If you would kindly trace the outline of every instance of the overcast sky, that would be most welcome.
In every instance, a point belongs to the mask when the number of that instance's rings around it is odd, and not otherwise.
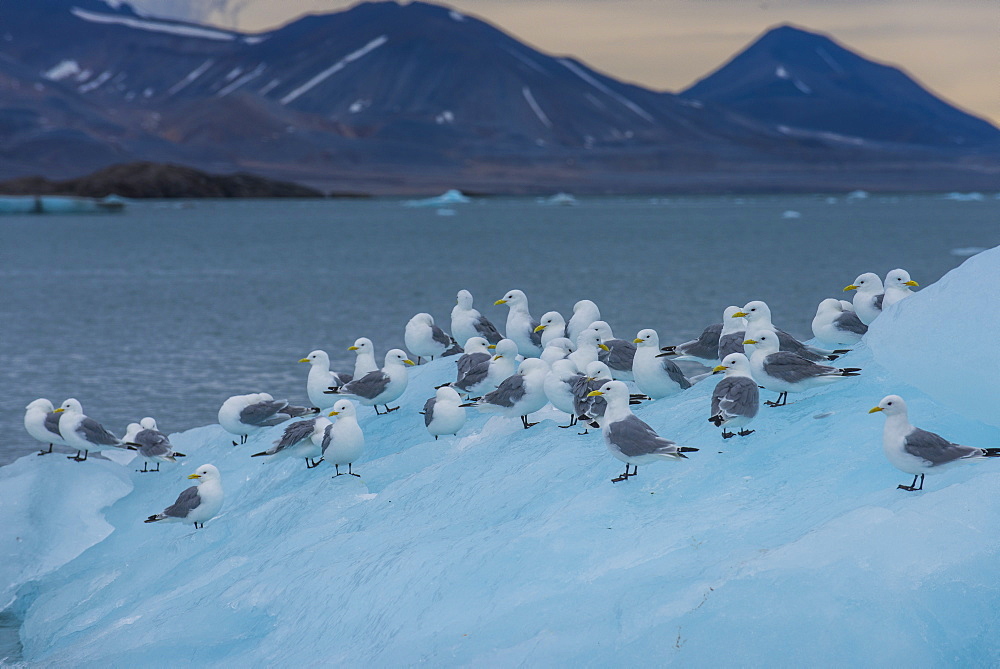
[[[1000,124],[1000,0],[455,0],[446,4],[484,19],[544,52],[573,55],[609,75],[660,90],[679,91],[724,62],[766,28],[786,22],[829,34],[845,46],[875,60],[900,66],[924,85],[953,104]],[[245,30],[261,30],[284,23],[303,13],[333,11],[356,3],[338,0],[133,0],[134,6],[181,16],[187,7],[229,7],[210,16],[212,22]]]

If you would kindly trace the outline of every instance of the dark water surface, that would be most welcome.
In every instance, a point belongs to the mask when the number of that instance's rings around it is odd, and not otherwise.
[[[456,291],[467,287],[476,297],[476,306],[502,328],[507,309],[491,305],[511,287],[525,290],[535,317],[555,308],[568,317],[576,300],[594,299],[619,336],[632,337],[640,328],[656,327],[664,344],[688,339],[719,318],[725,306],[762,298],[770,304],[777,324],[805,338],[818,301],[841,292],[859,273],[904,267],[924,286],[963,261],[952,250],[1000,245],[1000,200],[957,202],[938,196],[873,197],[856,200],[804,197],[583,199],[578,207],[545,207],[530,199],[490,199],[452,207],[453,215],[443,215],[435,208],[407,208],[399,201],[220,201],[137,203],[120,216],[8,216],[0,221],[0,465],[37,447],[23,429],[23,408],[34,398],[79,398],[87,413],[121,436],[127,423],[151,414],[167,432],[215,422],[219,405],[232,394],[264,391],[305,404],[306,365],[295,362],[315,348],[325,348],[343,369],[354,363],[346,348],[360,335],[374,339],[379,360],[388,348],[402,345],[404,324],[415,312],[428,311],[447,329]]]

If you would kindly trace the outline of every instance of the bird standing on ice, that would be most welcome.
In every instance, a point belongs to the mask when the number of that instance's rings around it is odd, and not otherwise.
[[[246,443],[248,436],[260,429],[279,424],[293,417],[315,415],[319,409],[293,406],[286,400],[274,400],[269,393],[253,393],[234,396],[226,400],[221,407],[218,414],[218,422],[226,431],[241,437],[240,443]]]
[[[532,358],[522,362],[517,372],[503,381],[496,390],[486,394],[474,405],[482,412],[499,414],[511,418],[520,417],[525,430],[536,424],[528,421],[527,416],[544,407],[549,402],[544,390],[544,381],[549,369],[548,364],[539,359]]]
[[[222,507],[224,496],[219,470],[213,465],[207,464],[201,466],[187,478],[199,480],[198,484],[183,491],[174,504],[168,507],[161,513],[149,516],[144,522],[149,523],[161,521],[191,523],[197,529],[204,527],[204,523],[214,517]]]
[[[297,421],[286,426],[281,437],[273,443],[272,447],[262,452],[252,454],[251,457],[270,456],[276,455],[303,458],[307,469],[312,469],[319,465],[322,453],[321,447],[313,441],[313,435],[321,434],[331,422],[324,416],[301,421]]]
[[[519,354],[527,358],[536,358],[540,356],[542,350],[541,343],[541,334],[535,330],[540,323],[532,317],[528,309],[528,299],[522,290],[510,290],[503,298],[496,301],[495,305],[507,305],[509,309],[505,332],[506,338],[512,340],[517,344]]]
[[[888,461],[898,469],[915,477],[911,485],[898,485],[898,489],[909,491],[922,491],[925,474],[939,472],[961,463],[979,461],[986,458],[1000,457],[1000,448],[980,448],[961,445],[951,442],[937,434],[913,426],[909,423],[906,402],[899,395],[889,395],[882,399],[878,405],[870,409],[868,413],[883,412],[886,417],[883,434],[883,448]],[[916,482],[919,476],[919,487]]]
[[[798,392],[835,382],[844,378],[858,376],[861,370],[857,368],[836,368],[817,364],[798,355],[787,351],[779,351],[779,337],[773,329],[751,329],[744,343],[756,347],[749,359],[752,376],[764,388],[780,393],[777,401],[768,401],[764,403],[771,407],[784,406],[787,402],[787,392]]]
[[[747,303],[741,310],[733,314],[733,318],[745,318],[747,323],[747,329],[770,330],[776,333],[781,351],[786,351],[794,353],[810,361],[833,360],[846,351],[831,351],[804,344],[786,332],[777,328],[773,325],[771,311],[767,304],[762,301],[756,300]]]
[[[139,424],[140,429],[130,437],[126,435],[125,442],[138,450],[139,456],[144,459],[143,469],[135,471],[143,473],[160,471],[160,463],[165,462],[174,463],[177,457],[186,457],[183,453],[174,451],[167,435],[158,430],[156,421],[151,417],[144,417]],[[148,466],[152,461],[156,461],[156,469],[149,469]]]
[[[468,339],[465,346],[465,352],[456,362],[456,381],[450,384],[454,388],[467,395],[478,396],[497,387],[488,385],[487,379],[492,358],[491,348],[496,348],[483,337],[475,336]]]
[[[52,403],[47,399],[39,398],[27,405],[24,420],[25,430],[35,439],[49,446],[48,450],[41,450],[38,455],[51,454],[54,445],[67,445],[59,430],[59,425],[61,414],[56,412]]]
[[[859,318],[853,309],[846,309],[843,301],[831,298],[825,299],[818,305],[816,314],[811,325],[813,333],[817,340],[825,345],[836,346],[853,346],[860,342],[868,328]]]
[[[895,269],[886,274],[884,285],[884,295],[882,304],[882,308],[886,309],[893,304],[906,298],[913,294],[911,287],[917,287],[920,285],[915,281],[911,280],[909,273],[905,270],[901,269]]]
[[[354,343],[348,350],[354,352],[356,355],[354,370],[351,380],[360,378],[372,371],[379,369],[378,365],[375,359],[374,346],[371,340],[364,337],[357,339]]]
[[[319,441],[323,456],[323,460],[335,467],[335,477],[346,474],[339,471],[339,466],[348,465],[347,475],[361,477],[352,470],[353,462],[357,461],[363,455],[365,442],[364,434],[357,420],[355,405],[349,400],[341,399],[334,406],[328,416],[337,417],[336,421],[326,427]],[[315,434],[313,438],[315,444],[317,438]]]
[[[497,331],[496,327],[477,310],[473,306],[473,296],[469,291],[463,289],[458,292],[456,305],[451,311],[451,333],[458,344],[464,348],[469,338],[479,336],[485,339],[491,344],[496,344],[502,339],[502,335]]]
[[[756,382],[752,377],[749,360],[743,353],[732,353],[725,358],[720,365],[714,368],[713,372],[725,372],[725,376],[717,385],[713,392],[711,403],[711,413],[708,420],[717,426],[723,428],[722,436],[725,440],[736,435],[743,436],[750,434],[755,431],[742,429],[735,433],[725,427],[744,427],[757,415],[759,408],[759,390]]]
[[[577,302],[573,308],[573,314],[566,326],[567,332],[567,337],[572,342],[576,342],[581,332],[589,328],[592,323],[601,320],[601,315],[598,307],[593,301],[585,299]]]
[[[461,398],[454,388],[446,386],[437,389],[435,396],[426,401],[423,408],[424,422],[427,430],[436,440],[442,435],[455,435],[464,425],[466,418],[465,408],[461,406],[462,402]]]
[[[636,345],[632,366],[634,380],[639,390],[652,399],[658,399],[676,394],[692,385],[677,365],[660,351],[658,335],[654,329],[645,329],[637,333],[633,343]]]
[[[445,354],[454,344],[450,336],[434,323],[433,317],[427,313],[418,313],[411,318],[405,327],[404,336],[405,346],[410,353],[416,356],[418,365],[424,357],[432,360]]]
[[[341,388],[332,388],[328,391],[333,394],[350,395],[355,396],[362,405],[374,407],[376,414],[383,415],[378,409],[378,405],[384,405],[386,414],[400,407],[389,408],[388,403],[393,401],[400,397],[407,387],[408,379],[408,374],[406,366],[415,364],[412,360],[408,359],[406,353],[399,349],[392,349],[386,354],[383,368],[369,373],[359,379],[355,379]]]
[[[314,350],[306,357],[299,360],[300,363],[310,363],[310,369],[307,378],[307,393],[309,400],[315,407],[322,409],[331,406],[333,402],[325,391],[332,386],[341,386],[351,381],[353,377],[349,374],[339,374],[330,370],[330,362],[328,354],[322,350]]]
[[[120,449],[126,448],[124,442],[104,428],[100,423],[83,414],[82,406],[80,402],[74,398],[69,398],[54,412],[63,414],[59,420],[59,428],[60,434],[67,445],[78,450],[76,456],[66,456],[70,459],[80,462],[87,460],[89,451],[98,451]],[[79,457],[82,451],[83,457]]]
[[[614,457],[626,463],[625,473],[611,480],[616,483],[637,475],[637,466],[665,459],[673,460],[687,457],[684,453],[699,450],[691,447],[680,447],[674,442],[659,436],[650,426],[634,415],[629,407],[630,396],[626,383],[619,381],[607,382],[601,389],[590,392],[590,396],[603,396],[608,402],[601,428],[607,447]],[[629,464],[636,470],[629,473]]]
[[[554,340],[567,337],[566,323],[562,315],[555,311],[550,311],[543,315],[538,326],[536,326],[535,331],[541,333],[541,345],[544,350]]]

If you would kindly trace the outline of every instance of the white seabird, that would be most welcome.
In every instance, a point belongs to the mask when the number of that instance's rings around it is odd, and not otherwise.
[[[252,393],[250,394],[233,396],[227,399],[220,408],[218,415],[218,422],[226,431],[241,437],[240,444],[246,443],[248,435],[260,429],[279,424],[291,418],[317,414],[317,409],[289,405],[288,400],[274,400],[269,393]]]
[[[749,359],[752,376],[761,385],[767,389],[780,393],[778,400],[764,402],[771,407],[786,405],[788,392],[798,392],[835,382],[844,378],[858,376],[859,368],[836,368],[817,364],[798,355],[787,351],[779,351],[779,337],[773,330],[751,328],[747,333],[748,338],[744,343],[750,345],[755,345],[755,349]]]
[[[614,457],[626,463],[626,470],[624,474],[612,479],[612,482],[624,481],[637,474],[637,466],[665,459],[673,460],[687,457],[684,453],[699,450],[691,447],[680,447],[674,442],[660,436],[647,424],[633,414],[630,408],[630,397],[628,389],[623,381],[610,381],[599,389],[592,391],[589,395],[605,397],[607,406],[601,428],[608,449]],[[636,470],[629,473],[629,464]]]
[[[601,315],[598,307],[593,301],[584,299],[577,302],[573,308],[573,314],[567,324],[567,337],[571,342],[576,342],[581,332],[589,328],[592,323],[601,319]]]
[[[444,386],[437,389],[435,396],[428,399],[423,406],[424,423],[427,430],[436,440],[442,435],[455,435],[463,426],[466,420],[466,413],[465,408],[461,406],[462,400],[458,393],[451,386]]]
[[[456,305],[451,311],[451,334],[460,346],[464,347],[469,338],[476,336],[484,337],[491,345],[497,343],[503,338],[494,325],[477,310],[473,306],[473,296],[469,291],[463,289],[458,292]]]
[[[883,448],[888,461],[899,470],[915,476],[911,485],[899,485],[898,489],[913,491],[922,490],[925,474],[940,472],[956,464],[978,461],[987,458],[1000,457],[1000,448],[980,448],[961,445],[951,442],[937,434],[917,428],[909,423],[906,402],[899,395],[888,395],[878,405],[870,409],[868,413],[883,412],[886,417],[883,433]],[[917,486],[917,477],[921,480]]]
[[[818,305],[816,314],[811,325],[814,336],[821,344],[837,347],[850,347],[856,345],[867,331],[867,327],[858,317],[853,309],[845,310],[843,301],[831,298],[826,298]]]
[[[722,436],[725,440],[736,435],[743,436],[751,434],[755,431],[742,429],[735,433],[725,428],[742,427],[748,424],[759,412],[759,391],[757,383],[752,377],[749,359],[742,353],[731,353],[723,359],[721,364],[714,368],[713,372],[725,372],[725,377],[717,384],[712,396],[710,416],[708,420],[717,426],[723,428]]]
[[[448,385],[467,395],[478,396],[496,387],[489,384],[487,378],[493,356],[490,349],[497,348],[482,337],[474,336],[466,340],[465,352],[456,362],[456,381]]]
[[[314,350],[306,357],[299,360],[300,363],[310,363],[310,368],[307,378],[307,394],[310,402],[318,409],[328,408],[333,402],[325,391],[332,386],[341,386],[352,380],[352,376],[348,374],[340,374],[330,370],[330,362],[328,354],[322,350]]]
[[[598,359],[606,363],[611,370],[613,377],[617,380],[629,381],[633,379],[632,365],[636,350],[636,346],[633,342],[615,338],[611,326],[606,322],[601,320],[593,322],[586,331],[597,333],[601,338],[601,343],[606,350],[598,353]]]
[[[607,401],[601,396],[590,395],[593,390],[599,390],[603,385],[612,380],[611,372],[605,363],[598,361],[593,361],[586,366],[583,376],[575,380],[573,389],[574,399],[574,409],[578,420],[589,424],[595,422],[599,425],[606,411]],[[586,427],[581,435],[588,433],[590,428]]]
[[[224,496],[219,470],[213,465],[207,464],[201,466],[187,478],[200,480],[198,484],[183,491],[173,505],[167,507],[163,512],[148,517],[144,522],[149,523],[161,521],[191,523],[196,529],[204,527],[204,523],[214,517],[222,507]]]
[[[567,359],[554,361],[544,381],[543,388],[550,403],[557,409],[570,415],[569,424],[558,427],[569,428],[576,424],[577,418],[573,388],[583,376],[577,369],[575,364]]]
[[[660,352],[658,333],[652,329],[645,329],[638,332],[633,342],[636,346],[632,366],[633,378],[639,390],[652,399],[658,399],[676,394],[691,387],[691,382],[674,362]],[[719,349],[717,341],[713,350]]]
[[[362,456],[364,452],[365,441],[363,432],[357,420],[356,408],[350,400],[342,399],[335,404],[329,416],[336,416],[337,420],[331,425],[327,426],[320,441],[324,460],[335,467],[335,476],[345,475],[338,470],[341,465],[348,465],[347,475],[361,477],[352,471],[352,464]]]
[[[84,414],[81,403],[74,398],[69,398],[54,412],[62,414],[59,420],[59,428],[60,434],[67,446],[77,449],[77,454],[68,458],[79,462],[86,461],[89,451],[113,450],[126,448],[124,442],[104,428],[101,424]],[[82,451],[83,457],[79,457]]]
[[[505,296],[495,302],[496,306],[506,304],[509,309],[505,331],[505,337],[512,340],[517,344],[519,354],[527,358],[538,358],[541,352],[541,334],[535,331],[539,322],[532,317],[529,311],[527,298],[523,291],[515,289],[507,292]]]
[[[418,313],[411,318],[405,327],[404,336],[405,345],[408,351],[417,357],[418,365],[424,357],[432,360],[436,357],[441,357],[453,347],[454,343],[449,335],[436,325],[432,316],[427,313]]]
[[[258,453],[252,454],[251,457],[269,456],[280,456],[298,458],[303,458],[307,469],[318,467],[322,454],[322,448],[313,440],[314,435],[322,435],[330,421],[324,417],[317,417],[292,423],[286,426],[280,438],[274,441],[272,446],[266,450]]]
[[[131,447],[136,448],[140,457],[144,459],[143,469],[135,471],[143,473],[160,471],[160,463],[165,462],[174,463],[177,457],[187,457],[182,453],[174,451],[167,435],[158,430],[156,421],[151,417],[144,417],[139,424],[140,429],[131,435],[127,433],[124,441]],[[149,469],[148,466],[152,461],[156,461],[156,469]]]
[[[474,405],[481,411],[488,413],[495,413],[509,418],[520,417],[525,429],[537,424],[528,422],[527,416],[544,407],[549,402],[544,390],[544,381],[549,369],[548,363],[536,358],[531,358],[522,362],[517,372],[503,381],[496,390],[486,394]]]
[[[562,315],[555,311],[551,311],[544,314],[540,320],[539,324],[534,330],[541,333],[541,345],[543,349],[549,345],[549,343],[558,338],[565,338],[567,333],[565,320]]]
[[[600,334],[588,328],[581,332],[576,341],[576,350],[565,356],[574,363],[581,372],[585,372],[586,368],[591,362],[598,361],[601,351],[608,352],[610,349],[602,343]]]
[[[59,425],[61,414],[56,412],[54,406],[48,399],[39,398],[27,405],[24,420],[25,429],[33,438],[49,446],[48,450],[41,450],[37,455],[43,455],[52,453],[54,445],[67,446],[59,431]]]
[[[354,343],[348,350],[354,352],[356,355],[354,370],[351,380],[360,378],[372,371],[376,371],[379,368],[375,358],[374,346],[371,340],[364,337],[357,339]]]
[[[882,305],[883,310],[913,294],[911,287],[917,287],[920,285],[911,279],[909,273],[903,269],[895,269],[886,274],[884,285],[884,295]]]
[[[577,348],[568,338],[558,337],[549,342],[544,348],[540,357],[542,359],[551,365],[554,362],[565,358]]]
[[[853,298],[853,304],[854,310],[863,324],[870,325],[881,313],[883,307],[884,291],[882,281],[877,274],[869,272],[859,275],[852,284],[845,287],[844,291],[857,291]]]
[[[408,381],[408,373],[405,365],[414,365],[413,361],[408,358],[405,352],[399,349],[392,349],[386,354],[383,368],[369,373],[362,377],[354,380],[339,389],[331,388],[329,392],[334,394],[355,396],[362,405],[374,407],[376,414],[382,414],[378,409],[378,405],[385,406],[385,414],[396,410],[400,407],[389,408],[388,403],[397,399],[405,391]]]
[[[780,350],[794,353],[810,361],[833,360],[848,351],[842,350],[831,351],[804,344],[786,332],[775,327],[772,322],[771,310],[765,302],[758,300],[748,302],[740,311],[734,313],[733,318],[742,317],[746,319],[748,329],[766,329],[774,331],[778,337]]]

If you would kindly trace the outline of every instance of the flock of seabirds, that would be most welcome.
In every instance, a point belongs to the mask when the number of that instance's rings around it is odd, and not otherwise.
[[[863,274],[843,291],[856,291],[852,302],[829,298],[819,304],[811,326],[817,345],[806,345],[772,324],[770,307],[760,300],[725,308],[722,322],[711,325],[694,341],[661,347],[656,330],[642,329],[634,339],[617,339],[592,300],[578,301],[568,322],[554,310],[534,320],[522,290],[511,290],[494,304],[509,307],[504,335],[474,307],[470,291],[460,290],[451,315],[451,335],[444,332],[427,312],[415,315],[405,327],[405,345],[418,364],[424,358],[456,356],[456,380],[438,387],[420,411],[427,431],[436,438],[457,434],[465,425],[467,408],[520,420],[526,430],[534,425],[527,417],[550,403],[569,417],[565,427],[600,428],[611,455],[625,463],[625,472],[611,481],[622,482],[636,475],[638,466],[665,459],[680,459],[699,449],[681,446],[663,437],[632,413],[630,405],[676,395],[713,374],[724,374],[712,394],[708,420],[721,429],[725,439],[754,433],[748,426],[759,413],[761,388],[780,393],[765,406],[784,407],[788,394],[856,377],[862,370],[825,365],[858,343],[882,311],[911,294],[915,283],[904,269],[888,272],[884,282],[874,273]],[[297,407],[264,393],[233,396],[219,409],[219,425],[245,443],[253,432],[292,420],[271,447],[250,457],[298,457],[311,469],[325,462],[335,467],[335,476],[359,476],[352,467],[363,456],[365,437],[357,419],[357,403],[384,415],[401,408],[388,406],[400,397],[408,385],[408,366],[416,364],[404,350],[390,349],[379,368],[372,340],[359,337],[349,349],[357,355],[353,373],[331,372],[328,354],[318,349],[299,361],[310,364],[306,389],[312,407]],[[160,464],[181,457],[151,416],[129,425],[122,439],[85,414],[79,400],[70,398],[56,409],[48,399],[37,399],[28,405],[24,420],[28,434],[49,447],[38,455],[52,453],[54,444],[78,449],[72,460],[85,461],[90,451],[132,449],[144,463],[140,472],[159,472]],[[976,448],[957,444],[909,424],[905,400],[891,394],[868,412],[884,412],[883,450],[891,464],[914,477],[912,484],[897,486],[907,491],[922,490],[925,475],[957,463],[1000,456],[1000,448]],[[144,521],[185,522],[201,528],[222,509],[223,491],[218,468],[206,463],[187,478],[200,481],[182,492],[175,503]]]

